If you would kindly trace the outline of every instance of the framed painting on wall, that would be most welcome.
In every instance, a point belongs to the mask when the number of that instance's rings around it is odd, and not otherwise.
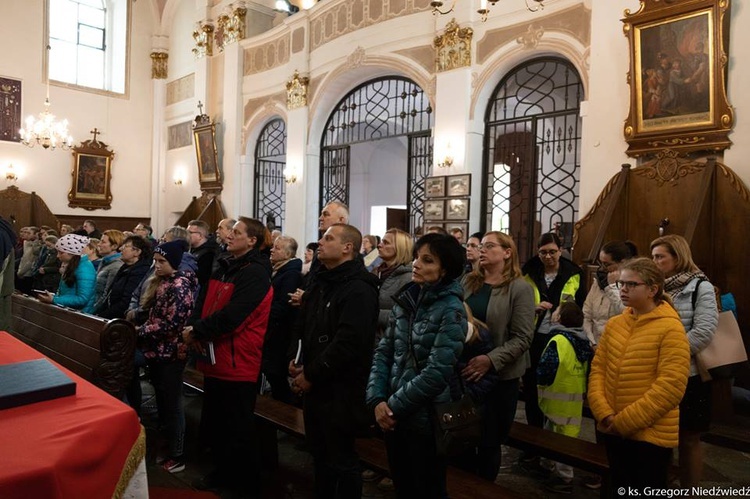
[[[453,175],[447,177],[447,196],[452,197],[456,197],[469,196],[471,192],[471,174],[463,174],[461,175]]]
[[[445,196],[445,185],[446,177],[442,176],[436,177],[429,177],[425,179],[425,198],[436,198]]]
[[[627,152],[630,156],[639,156],[668,148],[686,152],[699,151],[720,151],[732,145],[728,138],[733,123],[733,113],[728,101],[726,90],[727,56],[729,28],[729,0],[696,0],[688,2],[665,2],[657,0],[643,0],[641,9],[632,15],[628,10],[623,21],[630,43],[631,68],[630,79],[631,101],[630,114],[625,123],[624,133],[629,146]]]
[[[443,220],[445,211],[445,201],[441,199],[439,200],[426,200],[424,204],[424,221],[438,221]]]
[[[222,181],[221,170],[219,166],[217,146],[216,145],[216,125],[206,116],[208,122],[198,125],[194,125],[193,130],[198,169],[198,176],[201,190],[221,190],[222,186]]]
[[[111,169],[114,152],[108,149],[106,144],[95,139],[84,141],[80,146],[73,148],[72,187],[68,194],[69,206],[83,208],[88,210],[101,209],[110,209],[112,200],[111,185]]]
[[[450,199],[446,200],[446,209],[445,220],[469,220],[469,212],[470,200],[467,198],[460,198],[458,199]]]

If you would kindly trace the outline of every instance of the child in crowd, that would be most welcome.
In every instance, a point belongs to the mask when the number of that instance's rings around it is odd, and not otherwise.
[[[549,329],[551,338],[542,354],[537,370],[538,394],[539,406],[546,418],[545,428],[567,436],[578,437],[581,427],[583,402],[587,387],[587,379],[590,361],[593,356],[593,351],[582,327],[584,318],[581,308],[573,301],[562,301],[552,318],[553,322],[558,322]],[[545,487],[552,492],[569,494],[573,492],[573,467],[559,462],[551,462],[552,476]]]

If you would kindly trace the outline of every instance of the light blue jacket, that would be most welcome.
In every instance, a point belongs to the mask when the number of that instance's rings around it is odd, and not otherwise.
[[[713,285],[708,281],[700,281],[695,302],[695,309],[693,309],[693,295],[699,282],[699,278],[694,278],[686,284],[680,292],[671,295],[674,306],[686,331],[691,351],[691,376],[698,374],[695,362],[695,354],[706,348],[711,341],[718,324],[718,312]]]
[[[54,304],[79,310],[88,314],[92,313],[96,297],[95,289],[96,285],[96,271],[93,265],[86,256],[83,256],[80,261],[74,273],[75,279],[73,286],[68,286],[64,279],[61,279],[58,290],[53,299]]]

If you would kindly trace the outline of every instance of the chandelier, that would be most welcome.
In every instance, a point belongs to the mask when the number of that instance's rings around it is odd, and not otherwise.
[[[454,11],[457,0],[452,0],[449,10],[441,10],[443,7],[445,2],[441,0],[433,0],[430,5],[432,7],[434,15],[445,15]],[[500,0],[479,0],[479,8],[477,11],[481,16],[481,21],[486,22],[489,11],[489,3],[493,6]],[[536,12],[544,8],[543,0],[525,0],[527,9],[532,12]]]
[[[41,112],[36,120],[30,115],[26,120],[26,124],[25,128],[21,128],[19,132],[21,139],[21,143],[29,147],[33,147],[37,144],[41,145],[44,149],[50,149],[54,150],[57,147],[67,150],[73,146],[73,139],[68,133],[68,120],[56,121],[54,115],[50,113],[49,86],[49,77],[47,83],[45,104],[45,109]]]

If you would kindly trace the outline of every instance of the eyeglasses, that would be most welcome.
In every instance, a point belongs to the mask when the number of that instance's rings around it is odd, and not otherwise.
[[[478,249],[482,246],[479,244],[471,243],[467,243],[466,246],[466,248]]]
[[[484,249],[489,251],[497,247],[502,247],[502,245],[497,243],[493,243],[489,242],[491,243],[485,243],[476,245],[476,247],[480,250]]]
[[[560,250],[541,250],[537,253],[542,257],[552,257],[556,255],[559,251]]]
[[[648,284],[644,282],[626,281],[619,280],[615,282],[618,288],[619,289],[623,289],[623,288],[627,290],[633,289],[641,285],[648,286]]]

